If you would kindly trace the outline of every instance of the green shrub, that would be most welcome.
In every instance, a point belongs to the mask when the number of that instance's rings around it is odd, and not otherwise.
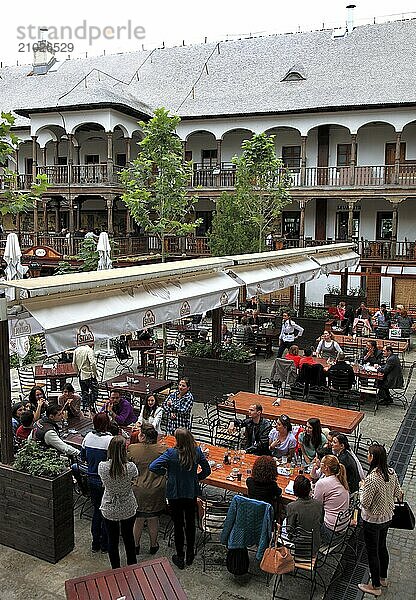
[[[214,358],[230,362],[246,362],[251,358],[251,354],[247,350],[236,344],[231,344],[227,346],[213,346],[207,342],[193,342],[185,347],[183,354],[190,357],[197,358]]]
[[[65,463],[61,460],[60,455],[54,448],[44,448],[34,441],[27,441],[18,452],[13,466],[16,470],[28,473],[34,476],[53,478],[65,472],[68,468]]]

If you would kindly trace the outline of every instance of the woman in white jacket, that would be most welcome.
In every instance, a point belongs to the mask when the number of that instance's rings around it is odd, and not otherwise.
[[[163,412],[163,408],[159,406],[156,398],[152,393],[146,397],[145,402],[141,410],[140,415],[138,421],[141,425],[144,421],[152,425],[160,435],[162,433],[160,428]]]
[[[279,338],[279,348],[277,354],[277,358],[281,358],[283,355],[285,349],[293,345],[294,339],[303,335],[304,329],[291,320],[290,315],[285,311],[282,316],[282,323],[281,332]]]

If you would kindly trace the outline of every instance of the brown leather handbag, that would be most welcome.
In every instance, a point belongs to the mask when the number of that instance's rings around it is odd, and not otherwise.
[[[259,567],[264,571],[271,574],[285,574],[293,571],[295,567],[294,559],[289,549],[283,545],[278,545],[279,532],[280,528],[279,526],[274,537],[274,545],[272,539],[269,547],[265,551]]]

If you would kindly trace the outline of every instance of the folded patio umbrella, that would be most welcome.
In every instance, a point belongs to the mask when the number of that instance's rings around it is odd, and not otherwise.
[[[110,256],[111,248],[107,232],[101,232],[98,241],[97,246],[97,250],[99,254],[99,260],[97,270],[106,270],[112,268],[112,262]]]

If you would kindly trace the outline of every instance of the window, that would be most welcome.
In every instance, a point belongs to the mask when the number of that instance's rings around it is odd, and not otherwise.
[[[286,239],[298,239],[300,234],[300,211],[284,211],[282,214],[282,228],[283,234]]]
[[[282,159],[285,166],[295,172],[299,172],[300,167],[301,155],[301,146],[282,146]]]
[[[25,174],[32,174],[33,163],[33,159],[31,158],[26,158],[25,161]]]
[[[351,155],[351,144],[338,144],[337,147],[337,166],[340,167],[347,167],[350,165]]]
[[[116,155],[116,165],[119,166],[126,166],[126,154],[124,153],[119,153],[117,154]]]
[[[336,239],[342,241],[348,239],[348,212],[342,211],[336,213]],[[360,213],[359,211],[353,211],[353,226],[352,237],[358,239],[359,235]]]
[[[281,81],[284,82],[302,81],[306,79],[306,73],[304,68],[303,65],[299,64],[294,64],[288,71]]]
[[[91,154],[89,155],[85,155],[85,164],[99,164],[99,155]]]
[[[391,239],[392,235],[393,213],[391,212],[377,212],[376,233],[376,240],[387,240]]]
[[[65,156],[58,156],[57,159],[57,164],[60,165],[67,165],[67,157]]]
[[[203,166],[208,167],[212,167],[217,165],[217,149],[207,149],[201,151],[201,157]]]
[[[185,162],[191,162],[193,158],[193,156],[192,151],[187,150],[186,149],[184,158]]]

